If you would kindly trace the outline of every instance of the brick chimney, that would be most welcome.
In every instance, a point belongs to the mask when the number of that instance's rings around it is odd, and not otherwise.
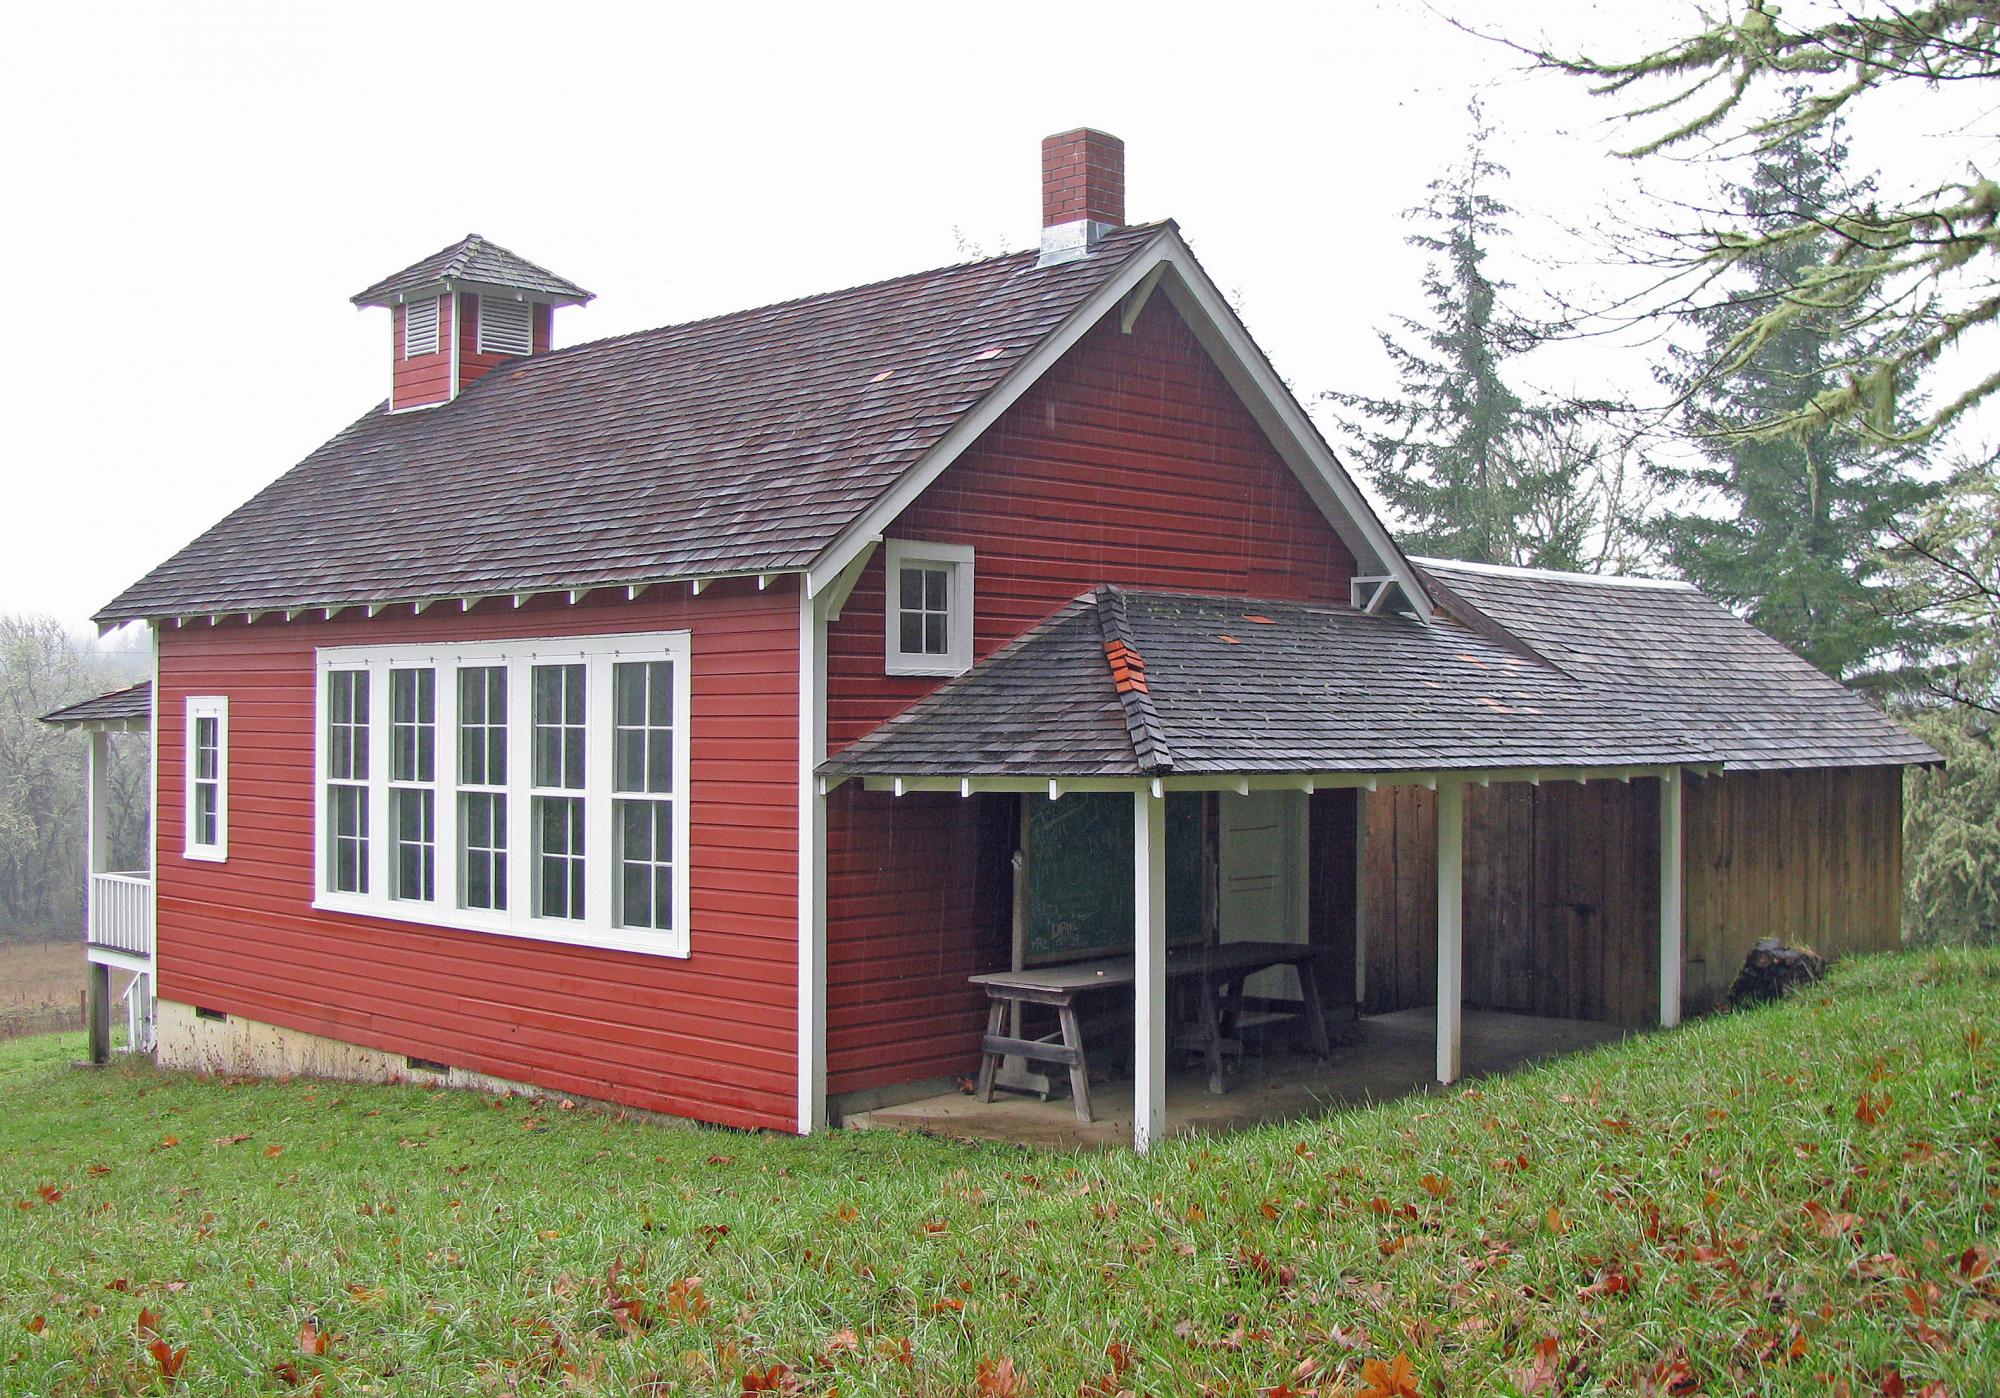
[[[1124,143],[1119,138],[1094,129],[1080,128],[1046,137],[1042,144],[1043,227],[1039,265],[1045,266],[1086,256],[1106,233],[1123,225],[1125,217],[1125,178]]]

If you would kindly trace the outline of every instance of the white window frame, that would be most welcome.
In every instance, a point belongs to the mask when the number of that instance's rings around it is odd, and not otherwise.
[[[389,854],[387,895],[404,904],[430,904],[436,902],[436,868],[441,855],[437,839],[437,807],[441,798],[437,764],[438,746],[436,688],[442,677],[430,666],[402,664],[389,667],[387,684],[389,761],[388,787],[389,791],[388,821],[383,833]],[[403,826],[398,811],[398,797],[429,797],[430,825],[431,894],[403,892],[399,886]],[[412,697],[418,708],[407,725],[396,710],[396,676],[407,673],[417,687]],[[396,770],[398,728],[409,727],[415,748],[412,754],[413,775],[404,777]],[[431,677],[432,715],[428,725],[422,720],[420,676],[428,671]],[[427,779],[422,772],[422,736],[427,725],[431,741],[431,774]]]
[[[211,862],[225,862],[227,858],[228,832],[228,700],[226,696],[188,696],[185,703],[184,856],[189,859]],[[213,719],[216,727],[216,773],[213,779],[197,779],[197,726],[200,719]],[[215,837],[213,842],[198,841],[196,812],[197,786],[210,781],[216,790]]]
[[[588,637],[526,638],[477,642],[319,648],[315,656],[314,908],[396,921],[679,958],[690,955],[689,917],[691,634],[680,631]],[[663,661],[673,663],[673,926],[668,930],[617,926],[618,871],[613,858],[614,667],[620,662]],[[532,806],[532,676],[535,665],[578,664],[585,666],[585,916],[581,919],[544,918],[535,914]],[[462,907],[463,863],[459,846],[459,670],[491,667],[506,669],[506,909]],[[423,904],[389,897],[393,846],[388,825],[390,732],[389,670],[409,668],[435,669],[435,899]],[[327,675],[341,669],[367,671],[370,692],[367,893],[344,893],[329,890]]]
[[[962,674],[971,667],[975,588],[973,548],[966,545],[892,539],[884,541],[885,672],[892,675],[946,677]],[[901,576],[905,567],[944,568],[949,574],[946,620],[947,646],[945,654],[909,653],[901,648]]]
[[[442,297],[405,302],[403,320],[404,358],[408,359],[439,353],[441,348]],[[419,307],[427,304],[430,308],[429,344],[423,348],[412,334],[414,319],[413,312]]]
[[[524,356],[532,353],[534,337],[534,303],[523,301],[512,301],[483,294],[478,297],[477,320],[477,352],[514,356]],[[488,339],[489,309],[491,305],[518,306],[525,310],[524,331],[525,338],[519,347],[490,343]]]

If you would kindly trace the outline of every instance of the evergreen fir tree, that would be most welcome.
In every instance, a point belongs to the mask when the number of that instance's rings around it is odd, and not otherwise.
[[[1685,424],[1705,461],[1660,473],[1696,507],[1663,515],[1655,528],[1665,556],[1683,575],[1836,678],[1851,679],[1894,650],[1911,648],[1910,620],[1898,617],[1881,550],[1933,491],[1910,475],[1912,449],[1870,445],[1852,423],[1812,415],[1812,405],[1891,354],[1895,346],[1863,341],[1846,327],[1839,307],[1811,308],[1791,317],[1746,356],[1739,338],[1830,249],[1805,242],[1778,245],[1737,265],[1748,278],[1725,302],[1689,315],[1706,337],[1701,351],[1678,353],[1675,387],[1685,395]],[[1757,222],[1798,216],[1831,200],[1865,198],[1867,185],[1846,183],[1846,147],[1836,127],[1819,137],[1797,134],[1760,155],[1751,181],[1730,191],[1740,213]],[[1758,426],[1785,417],[1797,424],[1788,433],[1757,432]],[[1700,508],[1720,503],[1720,515]]]
[[[1379,332],[1384,350],[1398,373],[1399,391],[1389,398],[1335,392],[1326,396],[1349,413],[1349,432],[1361,449],[1368,478],[1403,525],[1398,538],[1412,552],[1468,561],[1579,569],[1595,522],[1585,475],[1589,454],[1578,455],[1574,407],[1526,403],[1502,374],[1507,362],[1535,345],[1541,327],[1515,313],[1503,298],[1511,284],[1493,278],[1485,268],[1489,245],[1506,234],[1505,220],[1514,212],[1492,192],[1508,172],[1485,154],[1492,134],[1475,100],[1471,107],[1474,129],[1464,162],[1430,185],[1430,198],[1406,214],[1421,225],[1406,241],[1431,255],[1422,284],[1430,318],[1399,318],[1405,338]]]

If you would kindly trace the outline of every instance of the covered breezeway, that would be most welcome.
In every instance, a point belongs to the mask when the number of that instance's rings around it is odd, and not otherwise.
[[[1624,849],[1623,861],[1654,860],[1657,916],[1645,918],[1658,940],[1657,1024],[1679,1022],[1681,946],[1680,771],[1677,767],[1412,773],[1180,774],[1151,778],[863,777],[862,785],[895,801],[931,792],[987,801],[1012,798],[1020,808],[1010,966],[1026,985],[1072,986],[1079,972],[1104,982],[1090,994],[1064,998],[1074,1019],[1058,1024],[1049,998],[996,999],[986,1042],[992,1086],[968,1072],[967,1088],[855,1111],[846,1123],[1055,1144],[1130,1142],[1140,1151],[1169,1135],[1226,1129],[1399,1095],[1622,1037],[1631,1025],[1467,1007],[1464,986],[1466,902],[1464,814],[1466,793],[1512,782],[1657,786],[1660,817],[1645,849]],[[1436,977],[1432,1003],[1360,1018],[1370,958],[1367,808],[1407,787],[1430,795],[1435,942],[1425,959]],[[1125,881],[1130,895],[1092,905],[1125,909],[1126,926],[1089,923],[1087,935],[1049,947],[1038,940],[1037,860],[1076,864],[1078,839],[1100,860],[1095,876],[1106,886]],[[1222,1003],[1243,1009],[1242,1025],[1224,1024],[1200,997],[1207,987],[1177,962],[1252,940],[1282,955],[1288,943],[1310,953],[1318,975],[1263,970]],[[1064,805],[1129,822],[1129,840],[1098,846],[1076,832],[1088,824],[1048,819]],[[1307,1010],[1315,1007],[1333,1027],[1330,1055],[1314,1054]],[[1169,811],[1198,807],[1191,835]],[[1088,1098],[1068,1086],[1077,1072],[1088,1081]],[[1048,848],[1053,831],[1063,831],[1066,848]]]

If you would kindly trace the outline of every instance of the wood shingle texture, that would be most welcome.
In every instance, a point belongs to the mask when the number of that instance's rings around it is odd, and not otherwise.
[[[141,680],[130,685],[75,703],[42,716],[40,721],[55,725],[70,726],[119,725],[150,720],[153,688],[151,680]]]
[[[821,770],[832,776],[1069,777],[1703,766],[1759,769],[1931,763],[1938,755],[1856,695],[1685,584],[1477,569],[1431,561],[1425,565],[1452,615],[1430,623],[1338,607],[1102,588],[1062,609],[1047,621],[833,757]]]
[[[1697,736],[1716,761],[1747,770],[1935,763],[1940,756],[1861,697],[1686,583],[1628,578],[1596,578],[1484,567],[1439,560],[1418,560],[1426,575],[1571,676],[1621,694],[1636,711],[1680,724]]]
[[[1615,687],[1573,677],[1539,658],[1462,626],[1335,607],[1105,588],[1073,602],[1045,623],[831,758],[821,769],[830,775],[1071,777],[1303,772],[1469,771],[1529,767],[1600,767],[1707,763],[1717,759],[1701,735],[1666,712],[1638,709]],[[1107,642],[1126,640],[1143,676],[1143,688],[1120,687]]]
[[[375,408],[111,602],[97,620],[459,597],[797,569],[807,565],[1168,224],[1116,230],[1089,257],[1041,269],[1031,251],[542,354],[487,374],[444,407],[402,414]]]
[[[358,306],[391,305],[413,293],[432,294],[443,283],[466,283],[512,289],[553,304],[578,304],[592,299],[592,293],[505,248],[473,233],[462,239],[377,282],[350,299]]]

